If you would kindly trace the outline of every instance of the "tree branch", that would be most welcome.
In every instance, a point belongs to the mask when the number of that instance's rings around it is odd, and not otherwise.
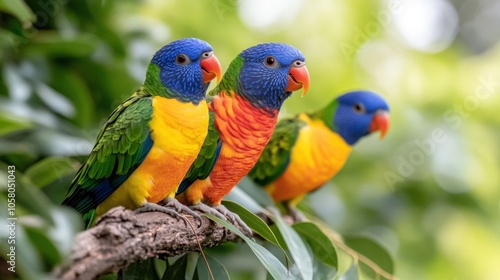
[[[202,225],[197,228],[198,222],[190,216],[185,216],[193,224],[194,230],[183,221],[163,213],[152,212],[137,214],[122,207],[116,207],[101,217],[94,227],[77,235],[72,249],[68,265],[57,268],[54,273],[57,278],[67,280],[80,280],[93,279],[101,275],[116,272],[135,262],[158,256],[167,257],[179,255],[189,252],[199,251],[198,239],[203,248],[212,247],[224,242],[239,240],[238,236],[221,226],[202,216]],[[239,225],[234,225],[241,229]]]

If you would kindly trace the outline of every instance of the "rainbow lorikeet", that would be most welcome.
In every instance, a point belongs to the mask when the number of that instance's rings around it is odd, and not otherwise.
[[[158,51],[153,57],[147,69],[144,85],[113,111],[98,136],[93,150],[73,180],[63,204],[71,207],[84,214],[84,220],[88,228],[92,224],[94,219],[116,206],[120,205],[130,209],[142,209],[146,211],[160,211],[176,216],[180,215],[175,211],[155,204],[166,198],[168,206],[172,206],[179,210],[191,211],[173,198],[184,176],[196,158],[208,133],[209,118],[205,95],[210,82],[213,78],[221,76],[221,67],[209,44],[201,40],[193,38],[186,38],[169,43]]]
[[[286,208],[295,218],[302,219],[301,215],[294,207],[306,194],[320,187],[333,177],[344,165],[351,151],[353,145],[357,143],[359,139],[376,131],[381,131],[381,138],[386,135],[389,125],[389,106],[383,98],[371,91],[353,91],[340,96],[334,100],[321,110],[311,114],[302,113],[293,118],[280,120],[272,137],[255,166],[248,174],[253,181],[264,187],[276,202],[284,202]]]
[[[218,86],[208,94],[214,97],[209,101],[209,107],[211,119],[208,135],[198,157],[187,174],[179,189],[178,199],[198,210],[221,216],[221,214],[244,225],[235,214],[229,212],[221,203],[222,199],[248,172],[253,167],[270,138],[277,122],[279,111],[285,99],[289,97],[293,91],[303,88],[305,94],[309,86],[309,76],[305,63],[305,59],[301,52],[292,46],[280,43],[267,43],[251,47],[241,52],[231,63]],[[207,207],[204,203],[215,208]]]

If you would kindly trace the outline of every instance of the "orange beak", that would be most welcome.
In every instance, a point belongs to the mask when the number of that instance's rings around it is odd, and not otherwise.
[[[303,88],[302,97],[305,96],[308,90],[310,82],[310,79],[307,67],[305,65],[298,67],[292,67],[289,72],[288,79],[288,84],[286,90],[292,92],[300,89]]]
[[[203,83],[207,83],[214,79],[216,76],[219,83],[222,77],[222,70],[219,62],[217,58],[213,53],[211,56],[202,60],[201,60],[200,64],[202,71],[202,77]]]
[[[387,111],[383,110],[378,110],[375,114],[370,125],[370,129],[369,130],[370,132],[374,132],[378,130],[380,130],[380,136],[381,140],[386,134],[389,128],[389,115]]]

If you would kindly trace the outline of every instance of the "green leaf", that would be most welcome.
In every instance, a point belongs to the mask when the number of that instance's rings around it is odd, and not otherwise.
[[[273,244],[281,248],[281,246],[276,237],[272,231],[266,223],[256,215],[248,210],[242,206],[232,201],[224,200],[223,203],[229,210],[237,214],[250,228],[256,232],[262,237]]]
[[[302,279],[307,280],[313,280],[313,265],[312,258],[304,242],[301,238],[282,218],[278,211],[273,211],[275,215],[272,216],[273,221],[274,221],[282,236],[294,261],[294,263],[298,269]]]
[[[158,276],[162,276],[166,270],[167,268],[167,260],[164,259],[154,258],[154,267],[156,272]]]
[[[284,255],[287,262],[289,261],[289,257],[286,252],[282,245],[284,242],[280,242],[274,233],[268,225],[259,217],[242,206],[237,203],[228,200],[224,200],[223,203],[229,210],[235,213],[253,230],[266,240],[280,248]]]
[[[126,269],[121,272],[122,277],[119,279],[128,280],[158,280],[159,278],[155,270],[154,263],[154,259],[150,258],[141,262],[131,263]]]
[[[360,262],[359,261],[357,268],[356,266],[357,278],[359,280],[366,280],[377,279],[377,277],[373,274],[373,270],[366,270],[369,269],[364,263]]]
[[[77,113],[72,118],[73,121],[81,127],[87,127],[92,124],[95,114],[96,109],[92,98],[92,94],[82,78],[76,74],[72,69],[66,69],[68,68],[54,66],[52,70],[50,86],[55,90],[64,95],[71,101]]]
[[[24,1],[20,0],[0,0],[0,10],[13,15],[19,19],[23,24],[25,29],[31,27],[31,22],[35,21],[35,16],[28,6]]]
[[[224,265],[216,259],[208,255],[206,255],[207,261],[211,271],[214,279],[219,280],[230,280],[230,277],[228,272]],[[202,258],[199,258],[197,266],[198,278],[198,279],[203,280],[211,280],[210,274],[204,261]]]
[[[16,267],[19,268],[15,270],[21,275],[21,279],[37,279],[37,274],[43,270],[43,261],[39,253],[36,249],[36,247],[33,243],[29,241],[28,235],[24,226],[17,224],[16,231],[16,244],[22,244],[22,246],[16,246]]]
[[[0,137],[16,132],[26,130],[32,128],[33,126],[30,122],[24,121],[18,118],[14,118],[3,113],[1,114],[0,115]]]
[[[54,157],[50,158],[46,158],[34,164],[27,169],[24,175],[29,179],[38,187],[43,188],[52,183],[56,181],[60,181],[64,176],[67,176],[76,172],[76,163],[72,160],[68,158],[63,158]]]
[[[52,240],[48,237],[46,232],[41,228],[33,227],[29,226],[25,226],[25,230],[28,238],[31,243],[35,246],[36,250],[40,255],[45,263],[51,267],[58,263],[62,260],[60,253],[57,249]]]
[[[343,280],[361,280],[360,275],[358,270],[359,268],[357,265],[353,264],[348,267],[348,268],[345,272],[342,277]],[[339,279],[337,276],[335,279]]]
[[[354,261],[351,255],[348,254],[348,253],[341,249],[336,245],[335,244],[337,255],[337,261],[338,263],[337,272],[334,278],[335,279],[340,279],[343,275],[347,273],[351,266],[353,265]]]
[[[101,276],[98,277],[97,280],[118,280],[118,275],[114,273],[113,274],[109,274]]]
[[[231,191],[225,198],[227,199],[225,200],[230,200],[234,201],[243,206],[249,210],[254,213],[263,213],[267,211],[264,208],[260,206],[258,202],[255,200],[249,195],[237,186],[231,190]]]
[[[334,268],[315,258],[314,260],[313,258],[314,275],[314,279],[334,279],[336,274],[337,274],[337,270]]]
[[[28,53],[32,53],[55,57],[84,57],[89,55],[95,50],[95,40],[94,36],[82,34],[78,38],[70,39],[62,38],[58,33],[47,31],[40,31],[34,39],[28,44],[23,46],[22,51]]]
[[[273,232],[273,233],[276,237],[277,240],[280,245],[280,247],[284,249],[284,250],[288,250],[288,247],[282,235],[282,234],[278,228],[276,224],[274,224],[270,226],[270,228]]]
[[[256,201],[261,205],[265,207],[270,206],[275,206],[275,203],[271,196],[260,186],[259,186],[246,176],[242,179],[238,185],[242,190]]]
[[[185,275],[188,262],[188,259],[187,254],[185,254],[172,264],[172,265],[168,266],[164,274],[163,275],[162,280],[185,280]]]
[[[50,109],[53,112],[67,118],[71,118],[76,116],[75,109],[72,102],[67,97],[44,83],[40,82],[33,87],[37,95],[46,107]]]
[[[193,279],[193,278],[196,273],[197,266],[199,257],[200,257],[200,253],[194,252],[192,253],[188,253],[187,256],[188,260],[186,269],[185,278],[186,279]]]
[[[261,262],[268,272],[276,279],[289,279],[290,274],[288,273],[286,269],[280,261],[273,255],[267,250],[259,244],[249,238],[242,233],[233,225],[228,222],[221,219],[213,215],[209,214],[201,214],[204,216],[218,223],[227,228],[236,234],[244,240],[248,244],[250,248]]]
[[[387,273],[392,274],[394,273],[394,262],[392,257],[385,248],[372,238],[364,236],[351,236],[347,237],[344,237],[344,242],[352,249],[359,253],[368,258]],[[360,269],[362,269],[363,273],[370,277],[375,277],[376,274],[374,270],[363,263],[359,262]]]
[[[54,242],[54,244],[58,249],[61,254],[66,257],[70,254],[73,244],[75,236],[84,229],[83,221],[80,214],[71,209],[67,209],[66,207],[51,207],[50,211],[52,216],[55,223],[54,227],[49,227],[46,231]]]
[[[312,250],[315,257],[333,268],[337,268],[338,264],[337,255],[337,251],[331,240],[324,234],[318,226],[313,223],[309,222],[300,222],[295,224],[291,227],[297,232],[307,241]]]
[[[353,259],[351,255],[344,251],[344,247],[342,239],[340,235],[332,229],[326,224],[320,220],[314,219],[313,224],[317,226],[321,230],[325,236],[329,238],[329,239],[335,247],[337,258],[337,262],[336,269],[337,267],[337,272],[334,279],[338,279],[344,275],[350,270],[353,265]]]
[[[30,213],[36,214],[45,220],[50,226],[54,226],[54,221],[51,215],[49,206],[53,204],[51,202],[48,198],[40,189],[33,185],[33,183],[20,172],[16,170],[15,174],[16,178],[16,199],[17,205],[25,209]]]

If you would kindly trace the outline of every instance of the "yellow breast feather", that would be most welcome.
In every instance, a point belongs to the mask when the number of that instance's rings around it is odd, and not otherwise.
[[[318,188],[334,176],[343,166],[352,148],[336,133],[332,131],[320,120],[312,120],[305,114],[301,114],[299,118],[307,123],[300,131],[297,141],[292,151],[291,160],[285,172],[273,183],[268,188],[272,193],[273,198],[277,201],[285,201],[299,196]]]
[[[198,155],[208,131],[208,109],[205,99],[196,105],[188,102],[181,102],[177,100],[156,96],[153,100],[153,115],[150,123],[151,135],[153,146],[142,163],[118,189],[97,207],[97,215],[101,215],[113,207],[121,205],[131,209],[136,209],[148,201],[156,203],[167,197],[174,197],[178,187],[187,171]]]

